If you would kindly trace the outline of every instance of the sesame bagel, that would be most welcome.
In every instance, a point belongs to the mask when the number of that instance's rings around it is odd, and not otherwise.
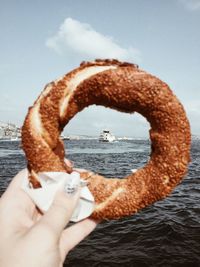
[[[78,112],[93,104],[100,105],[128,113],[138,112],[146,118],[150,125],[151,153],[148,163],[143,167],[123,179],[113,178],[108,178],[89,172],[81,174],[83,179],[88,180],[88,186],[95,199],[96,207],[91,217],[101,219],[115,219],[130,215],[160,199],[165,198],[182,179],[186,173],[190,157],[190,145],[191,141],[190,126],[184,108],[167,84],[156,77],[140,69],[136,65],[115,60],[97,60],[93,62],[84,62],[77,68],[57,80],[46,85],[41,94],[29,110],[22,129],[22,143],[28,163],[29,175],[30,182],[34,188],[41,187],[37,174],[46,171],[71,173],[72,169],[65,163],[65,156],[64,145],[60,137],[63,128]]]

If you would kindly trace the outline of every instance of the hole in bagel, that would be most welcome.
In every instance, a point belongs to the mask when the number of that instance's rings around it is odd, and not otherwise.
[[[121,178],[130,174],[132,170],[141,168],[148,162],[151,150],[151,146],[149,138],[149,130],[150,126],[146,118],[137,113],[131,114],[124,113],[100,106],[91,106],[78,113],[66,126],[62,134],[70,139],[65,140],[65,147],[66,157],[74,163],[75,168],[83,168],[108,177],[114,177]],[[116,140],[112,142],[100,142],[99,137],[103,130],[109,130],[116,138]]]

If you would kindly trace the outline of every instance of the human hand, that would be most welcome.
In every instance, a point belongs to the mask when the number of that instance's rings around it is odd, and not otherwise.
[[[68,252],[72,249],[92,231],[98,223],[91,219],[86,219],[71,226],[66,229],[64,229],[68,222],[79,198],[79,190],[74,196],[68,196],[63,192],[58,192],[50,209],[42,216],[30,198],[21,188],[22,181],[27,174],[28,176],[28,171],[25,169],[18,173],[13,179],[8,188],[2,196],[0,200],[0,266],[7,267],[61,267]]]

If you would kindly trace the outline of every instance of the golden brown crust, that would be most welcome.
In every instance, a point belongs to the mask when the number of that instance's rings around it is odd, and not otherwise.
[[[150,135],[152,146],[151,157],[147,165],[140,169],[135,173],[130,175],[124,179],[108,179],[98,175],[83,174],[84,178],[88,180],[90,189],[94,196],[97,205],[92,217],[103,219],[114,219],[133,214],[140,209],[168,195],[172,190],[181,180],[187,171],[187,166],[190,159],[190,126],[183,107],[176,97],[167,85],[157,78],[139,69],[137,65],[121,62],[114,60],[99,60],[92,62],[85,62],[78,68],[66,75],[61,79],[48,85],[28,113],[24,123],[22,134],[22,141],[24,150],[29,164],[29,168],[35,173],[43,171],[62,171],[71,172],[64,162],[64,147],[62,142],[59,138],[60,133],[69,120],[85,107],[94,104],[112,108],[121,111],[131,113],[138,112],[144,116],[149,122],[151,126]],[[92,70],[91,75],[86,72]],[[32,177],[32,181],[38,178]]]

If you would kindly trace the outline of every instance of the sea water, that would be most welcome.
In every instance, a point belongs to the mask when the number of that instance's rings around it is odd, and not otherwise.
[[[150,266],[155,267],[159,266],[164,267],[178,266],[185,267],[200,267],[200,140],[192,140],[191,154],[192,160],[189,166],[189,170],[187,175],[182,182],[178,185],[170,196],[142,210],[138,213],[132,216],[119,220],[109,221],[99,224],[95,231],[93,232],[73,250],[69,254],[65,262],[64,266],[77,267],[94,267],[98,266],[107,267],[122,266],[141,267]],[[71,140],[65,141],[66,151],[66,156],[75,163],[75,167],[85,168],[106,176],[122,178],[130,173],[132,169],[140,168],[145,165],[149,158],[150,152],[150,144],[149,140],[129,140],[110,143],[101,143],[96,140]],[[0,142],[0,192],[3,193],[11,179],[18,171],[26,166],[26,161],[19,142]]]

